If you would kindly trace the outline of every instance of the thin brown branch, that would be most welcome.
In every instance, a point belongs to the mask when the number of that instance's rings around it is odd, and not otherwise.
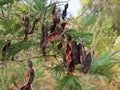
[[[15,60],[13,61],[9,61],[9,63],[16,62],[22,62],[27,60],[28,58],[24,58],[26,59]],[[41,58],[45,56],[41,55],[39,56],[35,56],[31,57],[28,59],[32,59]],[[54,57],[56,55],[54,54],[52,55],[46,55],[45,57]]]

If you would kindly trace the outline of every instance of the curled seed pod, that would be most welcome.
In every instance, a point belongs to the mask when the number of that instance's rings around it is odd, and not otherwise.
[[[82,50],[81,44],[80,43],[76,46],[78,46],[78,60],[81,65],[81,62]]]
[[[62,13],[62,19],[64,20],[67,14],[67,10],[65,8]]]
[[[58,49],[60,50],[62,47],[62,43],[60,42],[57,46]]]
[[[41,18],[36,18],[38,19],[35,19],[32,25],[32,27],[29,33],[30,34],[32,34],[36,25],[40,19]]]
[[[48,34],[46,25],[43,24],[42,27],[42,38],[47,38],[48,36]]]
[[[46,38],[42,40],[40,46],[42,48],[46,48],[47,42],[48,42]]]
[[[68,42],[72,41],[72,37],[70,36],[67,37],[67,42]]]
[[[46,46],[48,42],[47,37],[48,39],[48,35],[47,28],[43,23],[42,28],[42,40],[40,44],[41,49],[42,47],[42,52],[44,56],[46,55],[45,48],[46,50]]]
[[[83,62],[82,72],[85,74],[88,72],[91,67],[92,57],[91,58],[91,53],[89,52],[86,56],[84,63]]]
[[[28,64],[29,68],[27,73],[27,77],[25,78],[28,78],[26,82],[27,83],[23,85],[20,89],[21,90],[32,90],[31,85],[34,79],[34,70],[32,68],[32,61],[28,60]]]
[[[68,4],[69,3],[65,4],[64,9],[67,9],[68,8]]]
[[[53,21],[53,22],[55,25],[60,23],[60,16],[54,16]]]
[[[56,25],[57,24],[52,24],[50,28],[50,31],[51,33],[55,31]]]
[[[71,58],[72,51],[70,50],[72,50],[70,42],[71,40],[71,38],[70,35],[67,39],[67,43],[65,49],[65,53],[66,63],[68,63],[69,64],[72,60],[72,56]]]
[[[11,58],[11,61],[15,61],[13,55]]]
[[[49,35],[47,40],[50,42],[54,41],[55,39],[58,35],[56,31],[55,31]]]
[[[56,13],[56,5],[54,5],[54,7],[52,11],[52,15],[55,15]]]
[[[7,54],[6,53],[10,47],[11,46],[11,42],[10,39],[2,49],[2,55],[3,57]]]
[[[56,28],[57,34],[60,35],[63,31],[63,27],[62,29],[61,25],[58,24]]]
[[[20,90],[32,90],[31,86],[30,85],[26,85],[22,87],[21,86]]]
[[[61,25],[61,27],[63,28],[63,32],[65,30],[66,22],[63,22]],[[62,38],[65,38],[65,35],[63,33]]]
[[[28,63],[29,68],[32,68],[33,64],[31,60],[29,58]]]
[[[80,59],[81,60],[83,60],[80,62],[84,63],[84,60],[86,56],[86,52],[85,48],[83,44],[79,43],[78,46],[78,51]]]
[[[46,56],[46,52],[45,48],[42,48],[43,57],[44,56]]]
[[[24,27],[28,27],[29,25],[29,19],[25,14],[23,17],[23,25]]]
[[[64,9],[62,13],[62,18],[64,21],[65,16],[66,18],[67,12],[68,4],[69,3],[65,4]]]
[[[80,59],[79,58],[81,57],[78,57],[78,53],[79,55],[78,50],[78,46],[76,41],[72,41],[72,59],[74,64],[79,64],[80,63]]]
[[[23,24],[24,36],[24,40],[27,40],[28,39],[29,29],[28,30],[29,22],[29,18],[28,17],[24,15],[23,18]]]
[[[28,85],[32,84],[32,83],[34,79],[34,71],[31,67],[30,70],[30,75],[28,83]]]
[[[25,80],[26,79],[25,81],[27,82],[23,85],[21,85],[20,82],[16,83],[14,79],[14,76],[12,74],[12,79],[14,82],[13,81],[14,86],[20,90],[32,90],[32,89],[31,85],[34,79],[34,70],[32,68],[33,65],[31,60],[28,60],[28,68],[29,66],[26,76]]]
[[[67,22],[65,22],[61,24],[61,26],[63,29],[64,31],[66,23]]]
[[[75,64],[72,62],[74,61],[70,62],[69,66],[68,67],[68,73],[71,72],[73,72],[75,69]]]

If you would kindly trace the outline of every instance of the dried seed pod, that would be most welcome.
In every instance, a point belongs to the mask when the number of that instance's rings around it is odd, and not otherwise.
[[[28,30],[29,22],[29,18],[28,17],[24,15],[23,18],[23,24],[24,36],[24,40],[27,40],[28,39],[29,29]]]
[[[55,39],[58,35],[56,31],[55,31],[49,35],[47,40],[50,42],[54,41]]]
[[[56,13],[56,5],[54,5],[54,7],[52,11],[52,15],[55,15]]]
[[[65,28],[66,22],[65,22],[61,24],[61,26],[63,29],[64,32]],[[65,38],[65,35],[63,33],[62,38]]]
[[[65,22],[61,24],[61,26],[63,29],[64,31],[66,23],[67,22]]]
[[[65,4],[64,9],[62,13],[62,18],[64,21],[65,16],[66,18],[67,12],[68,4],[69,3]]]
[[[11,45],[11,41],[9,40],[3,48],[2,51],[2,55],[3,57],[7,54],[6,53],[10,47]]]
[[[50,29],[51,33],[55,31],[56,25],[57,24],[52,24]]]
[[[34,70],[32,68],[33,65],[31,60],[28,60],[28,67],[29,67],[25,78],[26,80],[25,79],[26,83],[23,85],[21,85],[20,82],[16,83],[14,79],[14,76],[12,74],[12,79],[14,82],[13,81],[14,86],[20,90],[32,90],[32,86],[31,85],[34,79]]]
[[[68,64],[72,61],[72,57],[71,56],[72,52],[71,49],[72,51],[71,44],[70,43],[72,39],[71,38],[69,35],[67,38],[67,43],[65,49],[65,59],[67,64]]]
[[[58,24],[56,28],[57,34],[60,35],[63,31],[63,27],[62,29],[61,25]]]
[[[53,20],[54,25],[55,24],[59,24],[60,22],[60,16],[55,16]]]
[[[34,79],[34,71],[31,67],[30,69],[30,73],[29,71],[30,75],[28,83],[28,85],[32,84],[32,83]]]
[[[86,56],[86,57],[83,64],[82,71],[85,75],[89,70],[91,67],[91,65],[92,59],[90,51]]]
[[[41,18],[36,18],[38,19],[35,19],[32,25],[32,27],[29,33],[30,34],[32,34],[36,25],[40,19]]]
[[[25,14],[22,19],[23,19],[23,25],[24,27],[28,27],[29,25],[29,19]]]
[[[22,87],[21,86],[20,90],[32,90],[31,86],[30,85],[26,85]]]
[[[46,55],[46,51],[45,51],[47,43],[48,43],[48,39],[47,41],[48,35],[47,28],[43,23],[42,28],[42,40],[40,44],[41,49],[42,47],[42,52],[44,56]]]
[[[28,60],[28,64],[29,68],[32,68],[33,66],[33,64],[31,60],[29,58]]]
[[[46,48],[47,42],[48,42],[46,38],[42,40],[40,46],[42,48]]]
[[[73,61],[71,62],[70,63],[68,67],[68,73],[71,72],[73,72],[75,69],[75,65]]]
[[[68,4],[69,3],[65,4],[64,9],[67,9],[68,8]]]
[[[44,56],[46,56],[46,52],[45,48],[42,48],[43,57]]]
[[[72,37],[70,36],[67,37],[67,42],[71,42],[72,41]]]
[[[42,38],[47,38],[48,36],[48,34],[46,25],[43,24],[42,27]]]
[[[64,20],[67,14],[67,9],[64,9],[62,13],[62,19]]]
[[[86,52],[85,48],[83,44],[79,43],[78,46],[78,53],[80,54],[78,54],[80,58],[80,60],[82,60],[80,63],[82,62],[83,64],[84,62],[84,60],[86,56]]]
[[[33,65],[31,60],[28,60],[28,64],[29,68],[27,73],[27,77],[25,77],[29,79],[26,79],[26,84],[25,84],[19,89],[22,90],[32,90],[31,85],[34,79],[34,70],[32,68]]]
[[[58,49],[60,50],[62,47],[62,43],[60,42],[57,46]]]
[[[80,58],[78,54],[79,54],[78,51],[78,46],[76,41],[72,41],[72,59],[74,64],[79,64],[80,62]]]

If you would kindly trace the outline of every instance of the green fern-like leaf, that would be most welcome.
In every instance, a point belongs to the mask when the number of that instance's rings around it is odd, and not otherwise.
[[[85,16],[86,17],[81,18],[80,23],[81,27],[84,28],[92,24],[96,21],[97,17],[98,16],[91,13]]]
[[[27,49],[31,46],[32,46],[32,42],[30,41],[21,41],[17,42],[11,45],[9,50],[8,51],[8,56],[7,54],[8,58],[15,55],[22,50],[26,50]]]
[[[74,29],[68,29],[70,30],[66,30],[65,34],[68,36],[70,36],[76,40],[80,40],[81,39],[82,40],[84,44],[90,44],[92,40],[93,36],[93,34],[89,32],[81,32],[77,31]]]
[[[56,65],[56,66],[52,68],[52,69],[56,76],[62,75],[66,73],[64,73],[65,71],[65,69],[63,65]]]
[[[64,76],[61,80],[59,80],[55,89],[56,90],[70,90],[68,89],[73,90],[82,90],[82,88],[79,82],[77,81],[79,81],[79,77],[70,75],[68,75]]]
[[[93,59],[91,73],[98,74],[106,77],[110,79],[113,79],[115,77],[115,73],[110,69],[118,63],[115,63],[111,62],[112,58],[112,56],[116,54],[118,52],[116,51],[110,51],[112,52],[108,52],[102,55],[101,55],[98,57],[94,59]]]

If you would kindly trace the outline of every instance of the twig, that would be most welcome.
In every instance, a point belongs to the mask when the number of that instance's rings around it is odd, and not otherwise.
[[[9,61],[9,63],[16,62],[22,62],[28,59],[26,58],[24,59],[17,60],[11,61]],[[43,57],[45,56],[41,55],[39,56],[34,56],[29,58],[29,59],[33,59]],[[54,55],[46,55],[46,57],[54,57],[56,55],[52,54]]]
[[[4,11],[2,10],[1,11],[4,18],[5,16]]]

